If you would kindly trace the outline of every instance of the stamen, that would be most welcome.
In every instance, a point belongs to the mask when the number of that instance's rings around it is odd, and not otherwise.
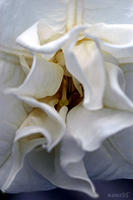
[[[68,84],[67,86],[67,81],[64,77],[62,85],[62,96],[60,101],[59,102],[60,107],[66,106],[70,103],[69,102],[67,98],[67,90]]]
[[[63,106],[67,106],[68,110],[72,109],[74,107],[80,103],[83,99],[84,93],[83,94],[83,89],[82,85],[78,82],[78,80],[73,77],[67,70],[67,68],[65,64],[65,60],[64,55],[62,51],[63,50],[59,50],[54,56],[51,60],[51,62],[57,63],[62,67],[64,71],[64,75],[62,83],[57,93],[55,94],[57,95],[56,102],[54,101],[56,104],[55,106],[54,104],[55,109],[59,112],[60,110]]]

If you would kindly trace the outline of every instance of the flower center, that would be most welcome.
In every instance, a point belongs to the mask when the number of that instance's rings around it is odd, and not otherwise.
[[[83,99],[83,94],[81,97],[81,95],[78,91],[74,85],[73,80],[73,78],[72,77],[64,76],[63,79],[61,86],[58,92],[59,93],[59,97],[58,102],[55,107],[57,111],[59,111],[61,107],[66,106],[67,106],[69,111],[71,109],[80,103]],[[81,87],[82,89],[82,86]]]
[[[51,60],[52,61],[55,63],[58,63],[61,67],[62,65],[63,71],[64,69],[64,74],[62,82],[60,87],[57,93],[59,94],[58,97],[58,102],[55,107],[58,112],[62,106],[67,106],[69,111],[71,109],[80,103],[83,99],[84,94],[83,93],[83,88],[81,84],[68,72],[66,67],[65,62],[64,56],[62,50],[59,50],[56,54]]]

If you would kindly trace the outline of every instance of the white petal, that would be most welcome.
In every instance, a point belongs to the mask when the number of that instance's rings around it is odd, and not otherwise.
[[[41,20],[37,23],[37,32],[40,45],[42,45],[49,42],[57,39],[63,35],[65,31],[64,29],[62,30],[56,28],[58,27],[51,26],[48,24],[46,24],[45,19]]]
[[[50,190],[55,188],[55,186],[51,184],[48,180],[41,176],[34,170],[30,164],[28,159],[28,155],[25,159],[23,166],[23,167],[17,175],[14,180],[12,184],[8,189],[6,192],[9,193],[14,193],[27,192],[44,191]]]
[[[26,98],[26,96],[23,100],[29,104],[33,105],[32,106],[41,108],[43,111],[36,109],[32,112],[17,131],[16,134],[12,157],[13,161],[12,167],[9,175],[7,179],[2,187],[3,192],[4,191],[8,190],[11,185],[13,182],[16,176],[22,168],[23,166],[24,159],[27,153],[28,153],[38,146],[45,148],[49,151],[60,141],[64,134],[65,125],[64,122],[64,118],[60,117],[60,115],[50,106],[44,103],[40,103],[34,99]],[[61,115],[65,115],[64,114],[63,114],[65,110],[61,111]]]
[[[88,153],[86,154],[85,159],[85,165],[89,176],[90,176],[94,179],[106,180],[110,180],[126,178],[131,179],[133,178],[133,164],[132,145],[133,138],[132,131],[133,133],[133,129],[132,127],[122,131],[114,136],[110,137],[104,144],[101,148],[94,152]],[[98,165],[95,163],[99,163]]]
[[[1,90],[5,89],[3,88],[19,86],[24,79],[25,78],[25,74],[23,72],[19,63],[19,60],[17,56],[13,56],[12,54],[4,53],[5,52],[0,52],[0,77],[1,75],[0,80],[0,90]]]
[[[56,53],[59,49],[63,47],[63,46],[70,38],[74,38],[78,36],[80,33],[81,32],[87,28],[87,26],[86,25],[78,26],[75,27],[70,31],[61,37],[55,40],[45,44],[41,45],[39,44],[38,31],[37,33],[38,27],[38,23],[32,26],[32,27],[28,29],[17,38],[16,42],[25,48],[26,48],[32,52],[36,52],[45,54],[46,55],[50,55]]]
[[[91,90],[89,106],[85,106],[88,107],[91,109],[95,109],[103,107],[102,106],[102,101],[105,85],[105,76],[104,61],[102,56],[98,48],[95,44],[94,42],[83,42],[79,45],[75,46],[74,51],[75,54],[82,70],[88,83],[90,86],[90,90]],[[86,99],[84,99],[84,105],[88,103]]]
[[[89,151],[93,151],[100,147],[102,142],[107,138],[112,135],[125,128],[129,127],[133,125],[133,114],[132,112],[124,111],[114,109],[109,109],[105,108],[97,111],[89,111],[84,108],[80,105],[72,109],[68,114],[67,121],[68,131],[70,132],[71,136],[75,138],[79,144],[80,145],[81,145],[84,150]]]
[[[76,0],[68,0],[67,12],[66,25],[66,31],[67,31],[71,30],[74,26],[79,25],[84,23],[83,19],[84,13],[84,1],[78,0],[74,1]]]
[[[55,63],[49,62],[42,57],[40,56],[34,56],[34,58],[31,70],[27,76],[24,82],[20,87],[15,89],[10,89],[16,94],[26,96],[26,95],[29,96],[37,98],[42,98],[47,96],[51,96],[55,94],[59,88],[62,80],[63,75],[63,71],[61,67]]]
[[[111,24],[98,23],[100,24],[89,25],[89,27],[87,31],[88,35],[89,38],[94,37],[97,42],[99,42],[101,47],[104,51],[109,53],[120,60],[124,58],[126,62],[126,59],[130,60],[129,59],[131,56],[132,58],[133,50],[133,29],[132,25],[126,24],[122,25],[118,24],[109,25]]]
[[[2,188],[3,191],[7,191],[13,182],[16,176],[22,168],[23,166],[24,159],[27,153],[29,152],[36,147],[43,145],[43,147],[48,149],[49,152],[53,146],[59,141],[62,136],[63,133],[58,129],[59,124],[55,121],[58,119],[51,119],[42,111],[38,109],[34,109],[30,114],[17,131],[16,134],[13,149],[12,159],[13,161],[12,167],[9,175],[8,178],[4,184]],[[50,111],[50,106],[46,105],[47,106],[43,105],[44,109],[46,106]]]
[[[46,110],[45,112],[40,109],[37,108],[33,110],[26,119],[17,131],[15,140],[17,140],[24,137],[32,135],[35,135],[39,133],[41,137],[44,137],[45,141],[43,145],[43,146],[47,151],[51,151],[52,148],[60,141],[63,136],[63,127],[60,127],[64,125],[65,124],[61,125],[59,121],[58,122],[56,117],[54,120],[54,116],[52,116],[50,117]],[[48,108],[48,106],[43,103],[43,106],[46,107],[50,110],[50,109],[52,110],[50,106]],[[53,113],[56,112],[53,108]],[[52,115],[52,113],[50,114]]]
[[[38,191],[43,190],[41,191],[52,189],[56,187],[54,186],[47,181],[43,176],[43,178],[36,172],[32,168],[28,162],[27,158],[24,163],[23,167],[17,175],[13,182],[6,192],[12,193],[25,192]],[[1,162],[0,163],[0,175],[1,177],[0,182],[0,186],[1,188],[5,181],[8,176],[9,170],[10,170],[13,163],[12,164],[11,153],[12,145],[14,138],[15,133],[16,131],[16,127],[13,127],[12,125],[5,123],[0,129],[2,128],[4,134],[2,139],[1,137],[1,141],[0,146],[1,152],[0,157],[1,161],[2,161],[2,157],[4,162]],[[5,156],[9,155],[8,156],[8,157]],[[8,146],[9,148],[6,147]],[[5,148],[5,152],[4,150]],[[3,156],[4,154],[4,158]]]
[[[129,98],[133,101],[133,87],[132,89],[133,81],[133,63],[127,63],[129,64],[125,64],[121,65],[121,69],[124,71],[124,75],[126,84],[125,87],[125,91]]]
[[[86,108],[89,109],[98,109],[102,107],[102,100],[104,91],[105,83],[105,74],[103,57],[102,56],[99,49],[99,45],[98,47],[96,42],[96,44],[92,42],[83,42],[83,40],[81,44],[75,46],[75,40],[71,41],[69,41],[69,46],[67,43],[67,45],[64,49],[64,53],[66,64],[66,66],[69,72],[81,83],[82,83],[85,95],[83,103]]]
[[[66,1],[57,0],[53,0],[51,5],[51,1],[47,0],[41,0],[35,1],[29,0],[27,5],[27,0],[22,0],[24,1],[20,3],[21,2],[18,0],[14,0],[14,2],[13,3],[7,0],[2,0],[0,4],[0,20],[1,18],[0,27],[1,27],[0,34],[1,35],[0,40],[0,45],[2,46],[6,46],[9,48],[21,49],[16,45],[15,41],[19,34],[21,33],[36,22],[43,18],[46,23],[55,27],[63,28],[65,24],[66,14],[67,5],[66,7],[67,1],[65,0]]]
[[[119,62],[117,58],[116,58],[112,55],[108,53],[103,51],[102,54],[103,52],[104,60],[105,64],[107,61],[107,63],[111,63],[117,65],[118,67],[119,63]]]
[[[53,184],[59,187],[66,189],[71,189],[80,191],[85,193],[88,194],[93,197],[97,197],[94,186],[93,185],[89,179],[86,173],[82,159],[83,159],[84,153],[82,150],[71,136],[65,135],[64,140],[63,138],[63,143],[61,143],[61,147],[60,149],[60,145],[55,148],[49,153],[48,153],[44,150],[32,151],[30,155],[29,156],[30,162],[34,169],[41,175],[45,178],[47,179]],[[63,107],[60,112],[60,116],[61,116],[64,121],[66,117],[66,111],[67,111],[66,107]],[[70,170],[69,168],[69,164],[71,165]],[[75,168],[75,174],[73,171]],[[68,144],[69,146],[71,148],[68,148]],[[80,175],[79,173],[80,170]]]
[[[87,23],[96,23],[103,22],[111,24],[133,24],[133,4],[132,0],[111,0],[112,1],[106,0],[85,0],[84,3],[84,22]]]
[[[27,62],[24,56],[22,55],[20,56],[19,57],[20,63],[22,67],[25,74],[27,75],[29,73],[30,69],[30,67]]]
[[[99,38],[104,41],[113,44],[120,45],[129,44],[132,40],[133,42],[133,29],[132,25],[126,24],[111,24],[99,23],[97,24],[89,25],[88,31],[93,35]]]
[[[133,107],[133,103],[124,92],[125,86],[124,74],[123,73],[121,69],[115,65],[110,63],[106,63],[107,75],[108,78],[107,79],[106,90],[105,88],[104,102],[105,106],[117,109],[126,110],[132,111]]]
[[[10,170],[12,163],[11,159],[12,145],[15,135],[15,134],[17,127],[13,125],[8,123],[9,122],[0,122],[0,150],[1,148],[0,155],[0,177],[1,175],[0,184],[0,188],[1,188],[7,178],[10,171]]]
[[[66,133],[61,143],[60,158],[61,165],[63,169],[70,178],[77,181],[77,183],[75,186],[79,192],[80,191],[81,191],[93,197],[96,197],[97,195],[94,188],[93,184],[87,175],[86,171],[84,166],[83,159],[85,153],[78,144],[74,138],[69,135],[69,133]]]
[[[65,126],[64,118],[55,110],[56,109],[46,103],[40,102],[30,97],[22,96],[17,97],[19,98],[27,104],[34,108],[38,108],[44,112],[44,114],[42,114],[43,119],[44,118],[46,117],[45,125],[43,126],[43,130],[45,126],[45,131],[51,135],[47,136],[50,138],[51,136],[51,142],[48,146],[48,151],[49,151],[60,141],[64,134]],[[25,133],[22,130],[22,136],[20,130],[20,135],[23,137],[24,134],[29,134],[31,133],[28,131]],[[39,121],[39,125],[41,124],[42,127],[42,120],[40,117]],[[29,119],[28,126],[30,121],[31,124],[32,123]],[[59,111],[62,113],[63,110]],[[35,131],[34,131],[33,134],[37,132]],[[27,123],[27,122],[28,121],[24,122]],[[67,112],[66,110],[65,112]],[[34,122],[34,119],[33,120]],[[36,124],[37,126],[37,123]],[[23,126],[22,127],[23,129]],[[31,127],[32,129],[32,126]]]
[[[4,94],[4,91],[9,87],[16,87],[20,85],[25,77],[22,69],[18,62],[17,57],[2,53],[4,54],[0,54],[1,58],[0,59],[0,105],[1,103],[0,110],[0,122],[4,121],[14,125],[18,127],[25,118],[27,116],[24,105],[15,97],[11,95]]]
[[[28,153],[33,149],[38,146],[43,144],[45,140],[43,139],[45,138],[38,138],[33,136],[33,139],[31,140],[27,137],[28,138],[23,138],[19,140],[19,135],[16,142],[13,147],[12,158],[12,165],[9,175],[1,189],[2,191],[6,191],[11,185],[13,181],[17,174],[23,166],[24,158],[26,153]]]
[[[0,54],[0,142],[0,147],[1,151],[0,158],[0,177],[1,175],[0,187],[2,186],[8,175],[11,168],[11,158],[10,160],[12,150],[12,146],[16,131],[27,115],[27,112],[23,103],[13,96],[8,94],[8,95],[4,94],[4,90],[8,87],[15,87],[20,85],[24,78],[24,74],[19,64],[18,65],[18,61],[17,57],[2,53],[4,54]]]
[[[19,98],[26,103],[32,107],[41,109],[44,113],[46,113],[46,117],[45,119],[45,114],[41,116],[40,119],[33,118],[33,115],[32,118],[24,122],[24,123],[17,132],[15,139],[14,149],[12,157],[13,161],[13,164],[9,175],[8,178],[4,184],[2,188],[3,191],[7,190],[11,185],[17,174],[21,169],[23,166],[24,159],[27,153],[31,151],[36,147],[42,145],[49,151],[60,141],[64,134],[65,127],[64,118],[63,118],[58,114],[56,110],[47,104],[43,103],[40,102],[34,99],[33,98],[20,96]],[[49,142],[48,146],[44,144],[46,144],[46,142]],[[44,122],[45,124],[43,125],[43,120],[47,120],[45,121]],[[45,136],[47,138],[45,138],[41,136]]]
[[[44,151],[36,152],[35,151],[30,154],[30,160],[31,164],[36,171],[45,178],[46,178],[53,184],[58,187],[71,190],[77,190],[85,193],[94,197],[98,197],[97,196],[93,187],[89,181],[89,178],[88,180],[88,184],[87,181],[79,180],[73,177],[70,177],[63,169],[60,162],[60,156],[59,149],[56,148],[56,149],[49,154]],[[92,188],[92,191],[90,190],[90,184]],[[87,187],[88,185],[89,187],[89,188]],[[77,171],[77,168],[76,169]]]
[[[9,157],[11,153],[12,145],[12,143],[14,139],[14,137],[16,130],[17,127],[13,125],[8,123],[9,122],[1,122],[0,125],[1,136],[0,143],[0,150],[1,148],[0,155],[0,165],[2,165],[6,162]]]
[[[131,99],[133,102],[133,87],[132,89],[133,81],[133,72],[128,72],[130,73],[126,73],[126,81],[127,79],[126,84],[126,92],[127,94]]]
[[[16,189],[14,186],[14,182],[17,177],[15,176],[18,176],[18,180],[16,181],[20,182],[19,177],[20,179],[19,174],[26,173],[26,170],[24,164],[23,166],[25,156],[33,149],[40,146],[41,148],[42,144],[46,149],[48,147],[44,144],[47,142],[51,142],[47,140],[49,139],[54,140],[54,138],[55,137],[55,141],[53,142],[57,142],[56,139],[56,132],[58,133],[58,130],[54,131],[58,128],[57,127],[53,127],[54,130],[51,129],[55,122],[51,119],[51,120],[36,109],[32,112],[17,131],[16,133],[15,142],[13,149],[12,160],[12,165],[10,173],[2,188],[3,191],[8,191],[12,190],[17,192],[21,190],[22,191],[23,190],[24,192],[24,188],[19,188],[19,184]],[[47,190],[46,184],[49,184],[46,182],[47,183],[44,182],[40,189],[42,188],[46,190]],[[36,188],[36,183],[32,189],[32,191],[37,190],[38,186]],[[55,143],[53,144],[47,144],[49,149],[52,147],[49,145],[55,145]],[[34,178],[34,174],[36,175],[32,169],[30,173],[33,173],[32,177]],[[31,187],[31,185],[28,185],[26,190],[29,190]],[[41,117],[40,115],[39,117],[37,112],[41,113]],[[22,180],[22,184],[26,181],[24,180],[26,179]],[[51,135],[53,136],[53,138],[47,138],[51,136]],[[47,131],[51,131],[51,133],[49,132]],[[30,181],[31,180],[27,181],[30,182]],[[31,183],[34,184],[34,183],[35,182]]]

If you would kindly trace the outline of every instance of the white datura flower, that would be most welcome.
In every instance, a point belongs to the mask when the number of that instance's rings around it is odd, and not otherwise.
[[[133,155],[132,150],[133,134],[133,93],[132,89],[133,79],[133,0],[38,0],[1,0],[0,5],[0,178],[0,187],[2,191],[11,193],[52,189],[56,187],[84,192],[94,198],[98,197],[91,179],[108,180],[123,178],[133,178]]]

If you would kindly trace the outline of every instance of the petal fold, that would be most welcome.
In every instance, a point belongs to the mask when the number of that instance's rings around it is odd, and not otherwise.
[[[40,56],[34,56],[34,58],[31,70],[30,71],[25,80],[21,86],[15,89],[10,89],[16,94],[26,96],[30,96],[36,98],[43,98],[47,96],[51,96],[55,94],[59,88],[63,77],[63,71],[61,67],[57,64],[50,62],[49,62],[44,58]]]
[[[29,0],[27,5],[27,1],[25,0],[24,0],[21,4],[19,0],[15,0],[12,5],[11,1],[6,0],[2,0],[0,4],[0,13],[1,25],[0,36],[1,34],[0,41],[0,46],[5,46],[10,49],[18,50],[22,51],[22,47],[21,49],[17,44],[16,46],[16,38],[29,27],[41,19],[44,19],[45,23],[50,25],[57,29],[61,29],[64,28],[65,24],[67,5],[67,0],[61,1],[63,0],[56,0],[52,1],[52,5],[51,7],[51,2],[48,0],[41,0],[35,1]],[[15,16],[13,17],[14,12]],[[8,44],[8,46],[5,45]]]
[[[73,41],[69,41],[69,45],[67,44],[64,48],[64,53],[66,64],[67,70],[83,85],[84,93],[84,98],[83,105],[88,109],[93,110],[98,109],[102,107],[102,102],[105,86],[106,79],[105,78],[105,72],[103,56],[102,55],[99,47],[97,43],[90,41],[83,41],[77,45],[74,43],[78,42],[74,39]]]
[[[10,187],[5,191],[8,193],[16,193],[27,192],[44,191],[49,191],[47,190],[55,189],[55,186],[51,184],[48,180],[43,177],[39,175],[39,173],[33,169],[30,163],[27,155],[25,159],[23,164],[23,168],[20,171],[16,176],[13,182]]]
[[[54,150],[49,154],[44,151],[36,152],[35,151],[30,154],[30,160],[31,164],[36,171],[45,178],[46,178],[53,184],[58,187],[60,187],[64,189],[75,190],[79,190],[77,191],[83,192],[92,197],[98,197],[98,196],[95,191],[94,187],[89,179],[86,178],[86,179],[79,176],[76,176],[76,174],[72,175],[66,173],[62,167],[61,162],[60,152],[59,148],[61,147],[56,147],[56,149]],[[84,170],[83,163],[81,162],[79,162],[79,166],[77,163],[76,172],[80,167],[83,169],[83,173],[82,176],[84,174]]]
[[[102,107],[103,105],[103,97],[105,86],[106,81],[105,74],[104,62],[103,57],[99,49],[95,43],[91,41],[84,41],[80,44],[75,46],[74,51],[74,53],[80,65],[81,70],[83,70],[83,72],[87,81],[91,91],[90,98],[90,102],[86,99],[85,98],[83,104],[86,105],[87,109],[89,106],[89,109],[98,109]],[[88,106],[85,104],[89,104]]]
[[[24,161],[25,156],[35,148],[38,147],[42,147],[46,149],[47,151],[51,151],[54,146],[57,145],[62,138],[64,134],[65,127],[64,118],[61,117],[54,108],[48,105],[49,104],[42,103],[32,98],[26,97],[21,97],[21,100],[28,104],[29,105],[38,108],[31,112],[31,113],[21,126],[20,129],[17,130],[15,140],[13,151],[12,160],[13,158],[13,164],[9,175],[8,178],[4,184],[2,188],[3,191],[6,191],[11,185],[19,171],[22,169]],[[63,116],[63,111],[62,114]]]
[[[115,57],[121,62],[121,60],[124,60],[124,62],[128,61],[130,57],[131,58],[132,58],[133,50],[133,29],[132,25],[126,24],[120,25],[122,24],[112,24],[114,25],[109,24],[99,23],[100,24],[89,25],[87,32],[88,34],[88,38],[89,38],[93,37],[100,45],[103,51],[107,52],[114,56]]]
[[[126,84],[123,72],[120,68],[115,65],[110,63],[106,63],[107,77],[107,83],[104,96],[104,102],[105,106],[115,108],[113,109],[118,109],[128,111],[132,111],[133,109],[133,104],[132,100],[128,98],[128,97],[124,91],[126,86]]]
[[[60,158],[61,165],[63,169],[70,178],[78,182],[74,186],[78,189],[77,190],[85,193],[94,198],[99,196],[98,195],[96,192],[93,184],[89,178],[86,172],[85,166],[84,165],[83,158],[85,153],[78,144],[76,140],[67,132],[64,137],[61,143]]]
[[[12,163],[11,157],[12,151],[12,147],[16,132],[16,131],[21,124],[27,116],[28,112],[24,104],[14,96],[10,94],[5,94],[4,91],[9,87],[16,87],[20,85],[24,79],[25,76],[21,67],[19,63],[19,59],[17,57],[10,54],[2,53],[1,51],[0,56],[0,105],[1,103],[0,110],[0,147],[1,151],[0,156],[0,177],[1,175],[0,184],[0,189],[4,183],[10,172],[11,167]]]
[[[42,53],[46,55],[50,55],[55,54],[58,50],[62,48],[67,41],[71,38],[75,38],[76,37],[83,31],[88,27],[85,25],[80,26],[76,26],[70,31],[65,34],[61,37],[55,40],[42,45],[40,45],[40,43],[38,33],[38,23],[37,23],[32,26],[32,27],[28,29],[19,36],[16,41],[17,41],[18,44],[27,49],[31,51],[32,52]]]
[[[133,177],[133,157],[131,149],[132,149],[132,145],[133,135],[132,136],[133,126],[129,128],[121,131],[104,142],[104,144],[97,150],[96,151],[87,153],[84,160],[88,175],[94,179],[102,180],[106,180],[127,179],[132,179]],[[98,161],[99,165],[96,164]]]
[[[93,151],[99,148],[104,140],[114,134],[115,134],[121,130],[129,127],[133,125],[133,112],[124,111],[120,110],[105,108],[102,109],[94,112],[95,111],[89,111],[84,108],[80,105],[71,110],[68,114],[67,118],[67,122],[68,130],[70,133],[72,137],[74,137],[81,146],[83,150],[88,151]]]

